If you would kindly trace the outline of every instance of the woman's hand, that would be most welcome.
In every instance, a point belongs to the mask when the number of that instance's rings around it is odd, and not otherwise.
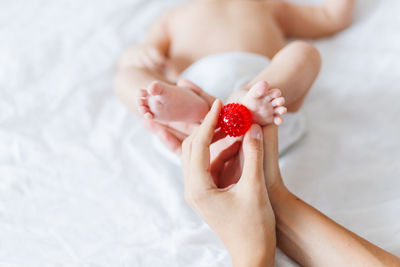
[[[214,137],[214,133],[222,103],[216,100],[201,126],[196,129],[194,133],[185,140],[182,146],[182,162],[185,180],[185,195],[188,202],[192,207],[210,226],[217,234],[225,245],[231,256],[234,266],[273,266],[275,251],[275,218],[269,200],[264,178],[263,165],[263,151],[262,132],[260,126],[254,124],[243,139],[243,148],[244,162],[242,175],[238,183],[223,189],[219,189],[214,182],[211,172],[209,147]],[[214,160],[213,164],[217,166],[223,164],[229,156],[225,155]]]

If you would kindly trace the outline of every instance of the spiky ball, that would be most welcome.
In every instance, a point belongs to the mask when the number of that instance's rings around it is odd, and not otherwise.
[[[244,105],[236,103],[232,103],[226,105],[223,107],[219,116],[218,125],[221,129],[224,132],[228,135],[233,137],[237,137],[243,135],[248,131],[251,126],[252,120],[252,115],[250,111]]]

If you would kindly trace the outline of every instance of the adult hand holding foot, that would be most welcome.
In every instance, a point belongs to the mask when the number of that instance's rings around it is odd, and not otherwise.
[[[185,181],[185,194],[188,202],[219,236],[229,252],[234,266],[273,266],[275,246],[275,240],[283,252],[303,266],[340,266],[344,267],[349,266],[371,267],[380,266],[400,266],[400,259],[367,241],[341,226],[291,193],[285,186],[281,177],[278,159],[278,142],[277,127],[269,124],[263,128],[263,137],[260,136],[260,126],[253,125],[249,132],[244,136],[243,145],[244,164],[242,175],[237,183],[222,189],[218,188],[214,182],[215,176],[214,170],[224,165],[230,157],[229,153],[223,153],[210,164],[210,152],[209,147],[215,137],[214,132],[219,112],[222,104],[217,100],[201,126],[183,142],[182,157]]]
[[[210,166],[210,152],[209,147],[213,140],[215,128],[217,124],[218,116],[222,105],[220,101],[216,100],[201,126],[190,136],[185,140],[182,146],[182,162],[185,180],[185,195],[188,202],[197,213],[205,220],[221,239],[231,256],[234,266],[273,266],[275,253],[275,219],[269,201],[263,170],[263,159],[262,132],[260,126],[254,124],[244,137],[243,144],[244,163],[241,177],[238,183],[223,189],[218,188],[214,182],[212,172],[213,166]],[[226,159],[226,155],[214,160],[213,165],[221,165]]]
[[[147,93],[144,89],[140,91],[138,101],[139,108],[144,117],[150,118],[143,122],[146,128],[156,134],[166,147],[176,154],[180,154],[181,144],[184,139],[193,132],[194,128],[198,127],[200,122],[208,111],[215,98],[187,79],[182,79],[177,82],[176,86],[168,85],[164,83],[156,82],[152,82]],[[283,124],[282,116],[287,112],[287,108],[284,106],[285,100],[282,96],[280,90],[276,88],[270,89],[269,84],[265,81],[261,80],[252,85],[248,90],[243,88],[242,97],[235,100],[238,103],[245,105],[252,113],[253,122],[262,126],[271,123],[278,125]],[[177,103],[170,105],[164,105],[159,103],[159,109],[150,109],[149,104],[150,100],[148,96],[155,88],[159,88],[155,91],[167,93],[178,90],[187,92],[187,96],[194,95],[206,105],[206,110],[201,108],[200,116],[191,122],[177,121],[161,122],[160,117],[163,112],[169,116],[173,116],[171,112],[162,111],[165,108],[173,109],[179,113],[184,113],[187,117],[194,118],[189,113],[181,109],[181,105]],[[153,99],[155,102],[171,98],[176,98],[171,95],[165,94],[162,97],[156,94]],[[189,101],[184,101],[188,109],[193,110],[197,110],[198,106],[194,103]],[[156,113],[158,119],[155,120],[151,119]],[[225,148],[231,144],[227,144],[221,148]]]

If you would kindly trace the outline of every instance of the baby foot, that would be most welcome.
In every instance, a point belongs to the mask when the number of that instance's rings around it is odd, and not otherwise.
[[[209,109],[209,105],[204,100],[189,89],[175,86],[160,82],[155,81],[150,84],[147,90],[140,90],[137,100],[139,113],[142,114],[145,119],[153,119],[160,122],[174,122],[178,121],[191,123],[194,122],[198,122],[204,118]]]
[[[287,108],[283,106],[285,101],[281,95],[281,91],[278,89],[269,89],[268,83],[264,81],[260,81],[253,86],[251,88],[242,99],[240,102],[248,108],[252,112],[253,116],[253,121],[263,126],[267,124],[274,123],[277,125],[281,125],[283,121],[281,116],[287,112]]]

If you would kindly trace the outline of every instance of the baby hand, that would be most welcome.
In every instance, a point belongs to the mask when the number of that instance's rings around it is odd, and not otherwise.
[[[145,68],[151,70],[158,71],[162,71],[166,64],[167,59],[163,53],[158,49],[156,47],[144,45],[136,45],[126,50],[120,60],[119,65],[121,68],[130,67]]]

